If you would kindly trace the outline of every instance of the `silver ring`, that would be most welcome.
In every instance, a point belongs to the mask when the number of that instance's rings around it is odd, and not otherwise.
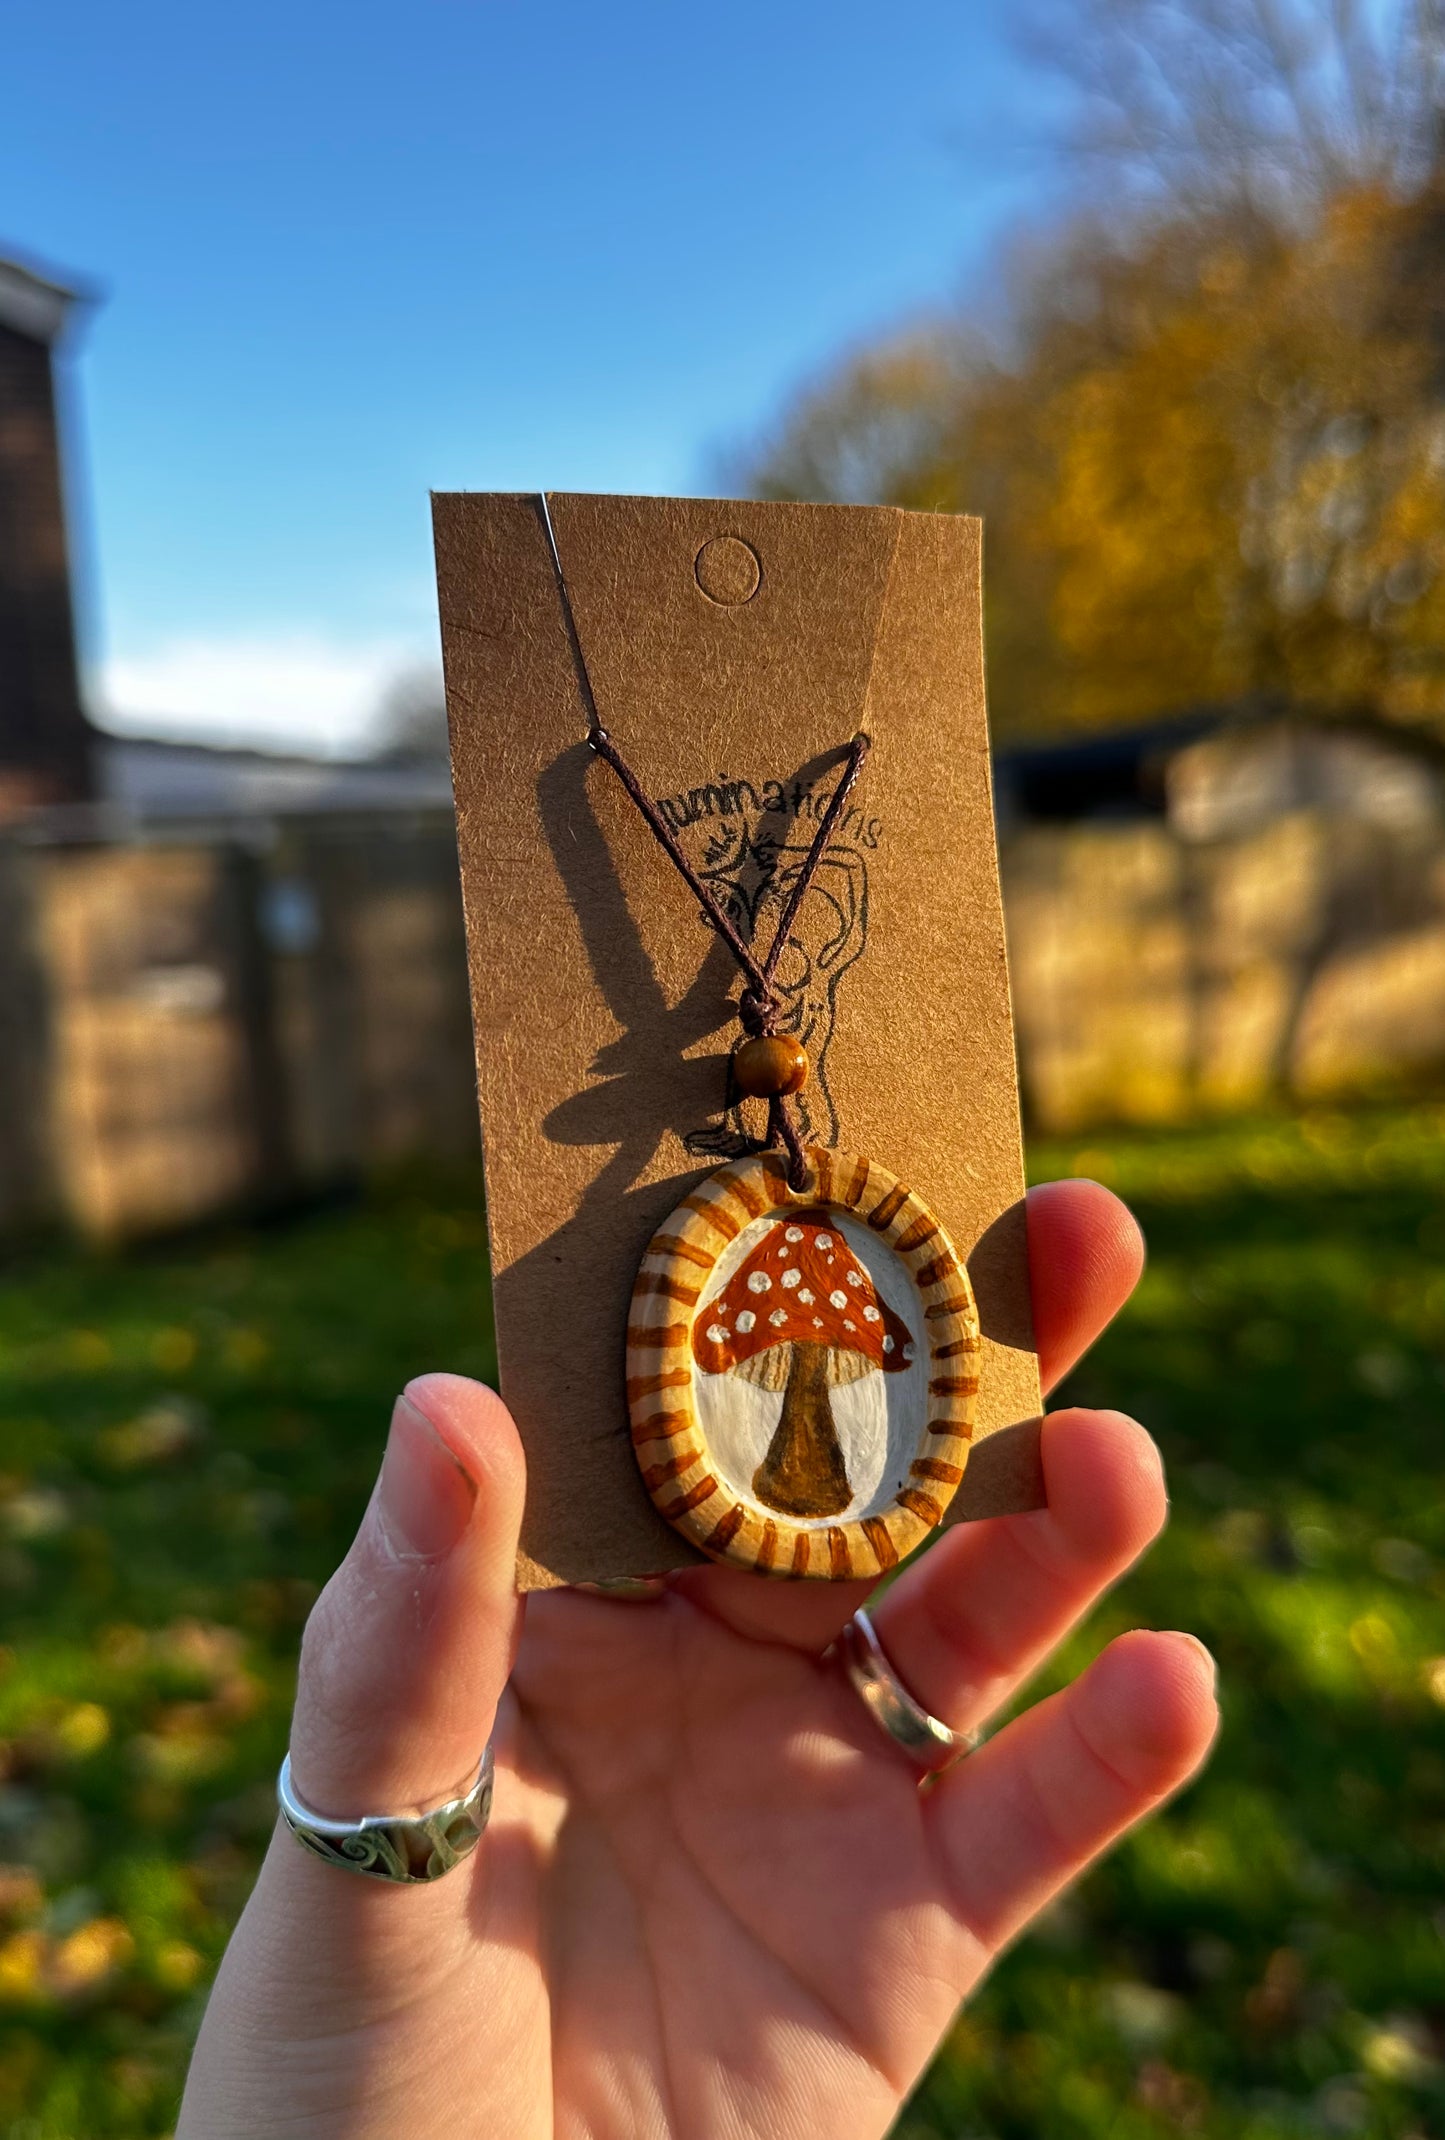
[[[879,1728],[926,1774],[938,1773],[980,1744],[982,1731],[956,1731],[928,1712],[905,1687],[885,1655],[867,1610],[859,1607],[844,1629],[837,1645],[846,1674]]]
[[[293,1791],[289,1751],[282,1764],[276,1786],[280,1813],[292,1835],[309,1851],[336,1867],[397,1884],[419,1884],[437,1880],[471,1855],[487,1825],[491,1810],[494,1770],[491,1743],[485,1749],[475,1781],[465,1794],[418,1815],[369,1815],[350,1822],[326,1819],[305,1806]]]

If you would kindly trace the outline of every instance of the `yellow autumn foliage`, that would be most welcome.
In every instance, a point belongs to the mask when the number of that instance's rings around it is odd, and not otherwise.
[[[1184,218],[1137,233],[1127,245],[1091,227],[1031,272],[1005,362],[951,322],[856,360],[787,418],[753,479],[763,494],[867,497],[905,505],[982,511],[986,524],[992,700],[1003,734],[1109,727],[1203,704],[1257,702],[1445,732],[1445,191],[1408,202],[1374,188],[1336,196],[1307,231]]]

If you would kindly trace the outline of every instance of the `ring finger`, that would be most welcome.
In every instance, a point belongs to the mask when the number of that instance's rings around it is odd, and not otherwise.
[[[1162,1467],[1156,1447],[1143,1428],[1122,1413],[1070,1410],[1046,1418],[1040,1440],[1049,1506],[1036,1512],[981,1521],[950,1531],[878,1601],[872,1615],[887,1659],[905,1686],[928,1711],[955,1730],[974,1731],[1004,1705],[1112,1583],[1136,1560],[1162,1528],[1168,1510]]]

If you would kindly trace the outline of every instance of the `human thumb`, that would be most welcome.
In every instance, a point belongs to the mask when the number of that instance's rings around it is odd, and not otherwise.
[[[514,1573],[525,1469],[519,1439],[507,1409],[491,1389],[461,1377],[433,1373],[411,1382],[396,1403],[379,1479],[354,1544],[318,1599],[305,1629],[291,1741],[293,1789],[308,1809],[335,1820],[429,1808],[466,1790],[475,1776],[512,1660],[519,1622]]]

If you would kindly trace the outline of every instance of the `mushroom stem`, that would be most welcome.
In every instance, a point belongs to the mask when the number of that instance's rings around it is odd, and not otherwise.
[[[784,1514],[797,1517],[818,1517],[836,1514],[848,1506],[853,1496],[832,1414],[828,1372],[830,1347],[816,1342],[794,1341],[780,1417],[765,1457],[752,1479],[752,1490],[760,1501]]]

